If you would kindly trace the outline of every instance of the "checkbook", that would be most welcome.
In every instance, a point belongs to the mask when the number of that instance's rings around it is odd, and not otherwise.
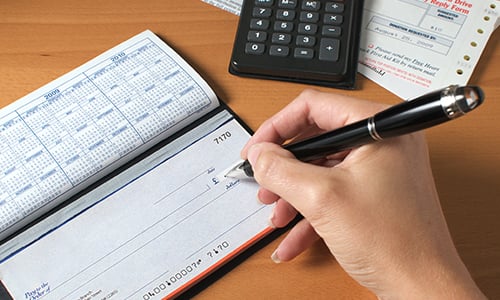
[[[250,131],[188,63],[150,30],[137,35],[0,110],[0,299],[169,299],[195,293],[267,242],[277,233],[267,225],[272,206],[259,205],[255,199],[257,183],[224,178],[224,171],[239,158],[239,152],[250,136]]]

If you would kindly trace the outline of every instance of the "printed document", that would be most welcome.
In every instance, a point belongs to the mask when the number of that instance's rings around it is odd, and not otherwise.
[[[242,6],[243,0],[202,0],[202,1],[222,9],[232,13],[236,15],[240,15],[241,8]]]
[[[0,240],[71,196],[87,187],[98,178],[106,174],[219,105],[218,99],[210,88],[192,68],[154,34],[146,32],[107,52],[56,80],[0,110]]]
[[[452,84],[464,85],[468,82],[484,48],[498,21],[498,1],[448,0],[374,0],[365,2],[359,60],[359,72],[405,100],[411,99],[430,91],[439,89]]]
[[[41,295],[40,299],[160,299],[167,296],[174,296],[177,292],[217,267],[270,230],[267,225],[270,208],[259,204],[254,200],[257,186],[254,181],[227,180],[220,175],[231,163],[237,160],[239,151],[250,135],[233,119],[175,156],[163,162],[134,179],[119,190],[109,194],[94,206],[57,228],[51,233],[0,265],[0,278],[15,299],[31,299],[25,295]]]

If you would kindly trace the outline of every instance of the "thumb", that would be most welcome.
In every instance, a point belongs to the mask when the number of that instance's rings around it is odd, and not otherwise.
[[[328,201],[331,196],[332,190],[335,191],[335,179],[332,183],[333,172],[330,168],[318,166],[302,162],[296,159],[290,152],[275,144],[269,143],[259,143],[251,146],[248,150],[248,159],[253,168],[255,180],[264,188],[274,193],[289,203],[303,215],[306,219],[321,217],[323,208],[327,207],[329,203],[320,203]]]

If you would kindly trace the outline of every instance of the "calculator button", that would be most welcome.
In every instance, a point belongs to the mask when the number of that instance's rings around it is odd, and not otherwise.
[[[289,52],[289,48],[285,46],[278,46],[274,45],[270,47],[270,48],[269,54],[272,56],[288,56]]]
[[[341,27],[328,25],[324,25],[322,28],[322,34],[323,36],[332,37],[340,37],[341,35]]]
[[[255,0],[255,5],[259,6],[263,6],[270,7],[273,5],[274,1],[275,0]]]
[[[253,42],[262,42],[266,40],[267,38],[267,34],[266,32],[258,31],[249,31],[248,33],[247,40]]]
[[[325,14],[324,16],[324,20],[323,20],[325,24],[338,25],[342,24],[343,20],[343,16],[342,15],[334,14]]]
[[[293,10],[278,10],[277,13],[276,18],[280,20],[285,20],[290,21],[294,19],[295,17],[295,11]]]
[[[302,11],[300,15],[300,21],[303,22],[308,22],[315,23],[319,21],[319,13],[315,12],[306,12]]]
[[[252,15],[254,17],[259,17],[266,18],[270,17],[272,13],[272,9],[268,8],[258,7],[254,7]]]
[[[264,53],[265,49],[265,48],[264,44],[256,43],[247,43],[245,49],[245,53],[249,54],[253,54],[260,55]]]
[[[302,9],[305,10],[314,11],[318,11],[320,8],[320,1],[312,1],[304,0],[302,3]]]
[[[314,56],[314,50],[309,48],[296,48],[294,51],[294,56],[295,58],[312,59]]]
[[[277,44],[289,44],[291,41],[292,37],[290,34],[282,33],[273,33],[272,38],[272,43]]]
[[[296,41],[296,45],[299,46],[312,47],[315,45],[316,41],[316,40],[314,36],[310,36],[298,35]]]
[[[330,2],[326,4],[325,11],[327,12],[340,13],[344,12],[344,5],[345,4],[341,3]]]
[[[320,42],[319,58],[320,60],[329,61],[338,61],[339,57],[340,40],[336,39],[328,38],[322,38]]]
[[[296,8],[297,2],[299,0],[279,0],[278,5],[281,8],[286,8],[291,9]]]
[[[317,31],[317,26],[318,25],[314,24],[301,23],[299,24],[298,33],[303,34],[315,34]]]
[[[269,25],[269,20],[261,19],[251,19],[250,26],[251,29],[257,29],[264,30],[268,29]]]
[[[275,22],[274,26],[274,30],[276,31],[285,32],[291,32],[293,29],[293,23],[291,22],[281,21],[277,21],[279,22]]]

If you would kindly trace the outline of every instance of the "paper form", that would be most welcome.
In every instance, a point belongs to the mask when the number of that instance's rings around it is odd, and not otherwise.
[[[214,93],[194,70],[170,48],[150,31],[146,31],[106,52],[67,74],[4,108],[0,112],[0,240],[39,215],[88,186],[92,181],[110,172],[121,164],[218,106],[218,100]]]
[[[202,1],[232,13],[239,16],[240,14],[241,9],[243,1],[244,0],[202,0]]]
[[[491,34],[495,30],[498,20],[498,1],[490,0],[374,0],[365,2],[359,60],[359,72],[405,100],[414,98],[432,90],[436,90],[452,84],[463,85],[467,83]]]
[[[100,202],[9,259],[0,266],[0,278],[15,299],[29,299],[30,295],[37,299],[161,299],[206,273],[239,251],[250,242],[269,231],[267,220],[272,207],[260,205],[255,200],[257,185],[254,181],[220,180],[219,174],[232,162],[238,159],[239,152],[250,135],[233,119],[204,137],[176,155],[136,178],[119,190],[107,196]]]

